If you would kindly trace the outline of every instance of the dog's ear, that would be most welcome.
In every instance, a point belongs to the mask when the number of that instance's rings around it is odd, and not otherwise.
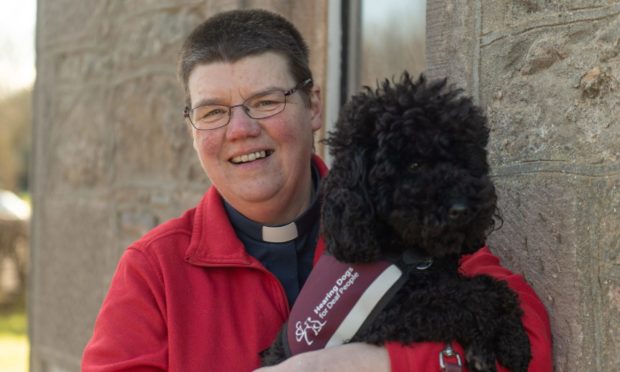
[[[336,158],[332,170],[322,184],[322,195],[323,199],[321,227],[328,251],[337,259],[344,262],[369,262],[378,259],[380,254],[379,229],[379,222],[376,217],[376,211],[371,193],[368,188],[367,173],[369,168],[367,164],[368,160],[366,151],[350,151],[344,156]]]

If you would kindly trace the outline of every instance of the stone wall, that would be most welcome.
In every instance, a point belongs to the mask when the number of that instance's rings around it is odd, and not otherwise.
[[[31,371],[79,371],[81,352],[92,331],[93,323],[119,257],[128,244],[157,224],[179,214],[196,203],[209,184],[196,158],[182,114],[184,102],[181,89],[176,79],[176,56],[184,37],[202,20],[220,10],[245,7],[259,7],[277,11],[296,23],[312,47],[312,67],[318,81],[323,86],[326,28],[325,1],[281,1],[101,0],[39,0],[38,5],[37,58],[37,78],[35,98],[34,175],[34,217],[30,303]]]
[[[441,0],[428,3],[428,67],[433,76],[450,76],[452,81],[465,88],[484,108],[490,120],[491,130],[490,156],[504,220],[503,228],[492,236],[490,243],[508,267],[525,274],[551,313],[554,336],[556,371],[596,371],[615,370],[620,362],[620,214],[620,2],[608,0],[584,1],[503,0],[489,1]]]

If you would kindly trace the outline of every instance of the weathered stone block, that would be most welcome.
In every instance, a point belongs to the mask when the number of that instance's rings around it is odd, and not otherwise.
[[[620,348],[620,280],[615,279],[602,279],[600,283],[602,295],[600,299],[601,303],[599,325],[600,329],[599,340],[597,340],[597,347],[600,347],[599,355],[600,353],[599,361],[596,370],[614,370],[620,362],[620,357],[617,352]]]
[[[48,193],[61,193],[65,190],[86,187],[90,188],[108,183],[111,176],[110,164],[113,158],[114,148],[112,133],[113,128],[107,118],[100,113],[108,111],[106,92],[100,89],[90,89],[64,92],[63,98],[52,103],[52,115],[48,130],[49,136],[46,157],[50,160],[49,165]]]
[[[183,100],[178,84],[173,75],[160,75],[162,74],[126,80],[113,88],[108,120],[115,137],[115,178],[124,182],[147,178],[157,179],[163,177],[171,181],[175,179],[184,179],[197,172],[189,169],[198,165],[191,141],[191,136],[183,117]]]
[[[41,216],[40,233],[45,239],[38,242],[33,265],[34,290],[31,297],[34,301],[31,310],[32,343],[42,350],[52,350],[62,358],[79,362],[81,350],[91,334],[94,320],[106,290],[102,278],[109,249],[116,244],[111,224],[109,205],[106,200],[94,198],[81,200],[78,196],[70,197],[57,196],[44,201],[43,205],[38,206]]]
[[[609,16],[617,11],[617,2],[612,0],[574,0],[570,1],[558,0],[549,1],[545,0],[519,0],[515,1],[501,0],[481,0],[481,34],[486,36],[490,33],[504,32],[508,31],[512,33],[534,29],[543,25],[569,23],[575,19],[586,18],[585,21],[598,19],[602,16]]]
[[[37,1],[37,10],[40,15],[37,21],[37,27],[46,31],[37,33],[37,41],[40,48],[48,48],[53,45],[74,43],[94,35],[92,27],[97,24],[97,19],[99,19],[103,10],[107,5],[108,1],[90,0],[81,1],[65,0],[56,0],[52,1]]]
[[[501,256],[508,267],[519,273],[523,273],[536,290],[549,311],[552,323],[557,370],[605,370],[602,365],[612,366],[614,358],[608,351],[618,349],[617,333],[620,323],[616,307],[616,287],[620,273],[618,254],[620,214],[618,214],[620,177],[616,175],[598,175],[592,176],[540,171],[530,172],[525,169],[517,170],[513,167],[500,168],[494,172],[504,223],[502,229],[492,234],[490,240],[491,248]]]
[[[567,184],[561,175],[540,178],[538,174],[516,173],[503,174],[500,169],[495,181],[499,197],[499,205],[504,221],[502,228],[491,235],[489,242],[493,251],[503,258],[503,263],[509,268],[517,273],[522,273],[532,285],[549,311],[555,333],[554,344],[557,355],[566,355],[573,344],[572,337],[583,333],[581,321],[574,321],[580,317],[577,304],[581,303],[580,284],[587,280],[581,277],[576,265],[579,259],[575,228],[576,220],[574,215],[577,205],[574,184]]]
[[[141,76],[147,74],[174,74],[175,70],[169,68],[176,63],[177,54],[186,35],[199,23],[205,18],[198,4],[182,4],[177,1],[158,2],[154,1],[143,2],[121,1],[111,1],[102,18],[101,23],[105,29],[105,35],[103,41],[109,48],[103,53],[111,59],[116,75],[115,80],[124,80],[133,76]]]
[[[444,1],[427,1],[427,39],[426,43],[427,69],[428,76],[432,78],[441,78],[448,77],[450,82],[455,84],[477,99],[478,69],[471,62],[477,60],[478,42],[477,32],[479,7],[477,2],[458,0],[448,0]]]
[[[118,238],[118,245],[111,252],[107,271],[112,271],[121,255],[127,247],[147,232],[160,223],[180,216],[188,208],[196,205],[210,184],[206,180],[202,186],[193,185],[194,192],[179,185],[174,189],[169,189],[158,187],[149,187],[141,184],[114,188],[113,198],[116,211],[115,222],[116,220],[115,234]]]
[[[578,213],[582,226],[580,230],[587,238],[583,244],[585,268],[589,276],[589,283],[583,288],[591,297],[589,304],[584,306],[592,309],[592,316],[594,320],[593,334],[590,339],[586,339],[584,343],[591,343],[594,347],[591,359],[595,366],[594,370],[613,370],[620,362],[620,357],[617,352],[620,348],[620,176],[617,172],[604,177],[589,177],[590,184],[587,192],[580,196],[585,208]]]
[[[617,103],[617,92],[620,87],[620,59],[608,57],[619,49],[620,15],[587,22],[574,22],[566,24],[553,24],[490,41],[481,48],[481,87],[481,100],[492,126],[491,159],[494,164],[519,164],[536,162],[555,169],[588,164],[616,167],[620,156],[620,133],[617,129],[620,107]]]

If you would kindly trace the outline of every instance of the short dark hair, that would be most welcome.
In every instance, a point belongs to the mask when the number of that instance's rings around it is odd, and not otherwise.
[[[184,42],[180,54],[178,65],[178,75],[183,85],[187,102],[189,102],[188,80],[191,73],[196,66],[213,62],[235,62],[245,57],[256,55],[267,52],[275,52],[287,58],[290,72],[297,83],[313,78],[309,65],[309,48],[300,33],[291,22],[277,14],[266,10],[252,9],[249,10],[236,10],[220,13],[211,17],[194,29]],[[301,89],[308,98],[312,86],[312,82]]]

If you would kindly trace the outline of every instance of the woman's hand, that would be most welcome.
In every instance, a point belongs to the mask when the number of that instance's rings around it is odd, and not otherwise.
[[[352,343],[340,346],[299,354],[290,358],[276,366],[260,368],[254,372],[328,372],[333,371],[344,372],[348,371],[357,372],[390,372],[390,363],[388,354],[386,348],[362,343]]]

